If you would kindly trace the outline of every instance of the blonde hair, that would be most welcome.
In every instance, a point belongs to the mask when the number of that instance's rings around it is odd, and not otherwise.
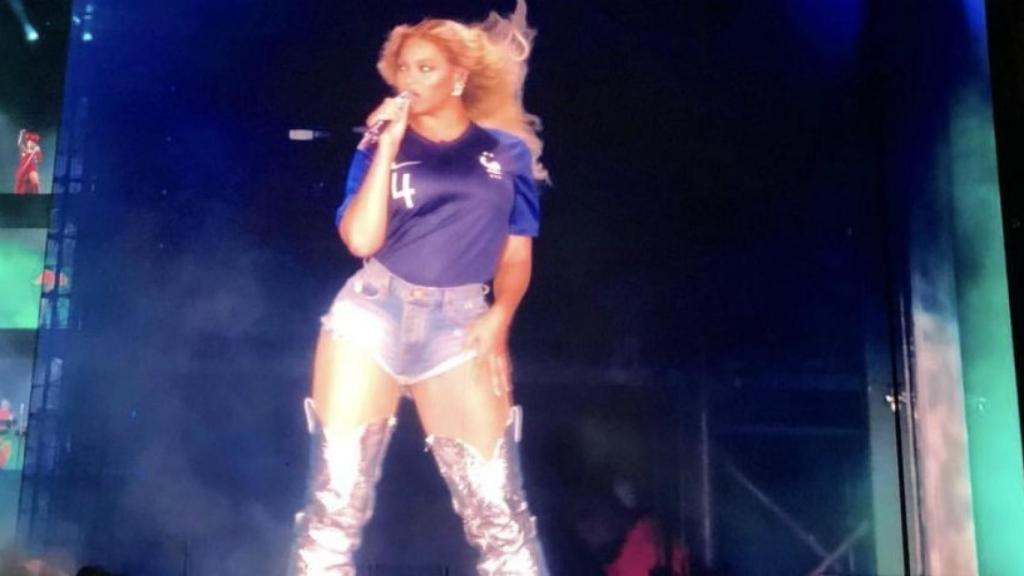
[[[527,64],[536,31],[526,25],[526,6],[524,0],[518,0],[515,12],[508,19],[492,12],[485,21],[467,25],[452,20],[426,19],[415,25],[399,25],[391,31],[381,50],[376,67],[384,80],[394,88],[396,81],[398,55],[405,41],[414,37],[426,39],[441,48],[452,63],[467,70],[468,74],[462,98],[468,114],[473,121],[483,127],[497,129],[513,134],[525,142],[533,157],[533,177],[539,180],[548,181],[548,173],[539,160],[544,145],[538,134],[541,129],[540,118],[524,110],[522,100]]]

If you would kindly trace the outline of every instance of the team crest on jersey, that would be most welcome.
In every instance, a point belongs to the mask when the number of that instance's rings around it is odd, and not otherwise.
[[[485,169],[489,177],[493,179],[502,179],[503,173],[502,167],[498,161],[495,158],[493,153],[489,151],[485,151],[480,154],[479,160],[481,164]]]

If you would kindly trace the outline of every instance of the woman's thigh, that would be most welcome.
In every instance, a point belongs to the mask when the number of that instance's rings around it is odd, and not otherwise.
[[[323,331],[319,338],[314,364],[313,383],[313,400],[318,417],[325,428],[342,431],[390,417],[395,413],[399,398],[398,390],[393,378],[379,365],[362,345],[346,338],[334,336],[328,331]]]
[[[502,437],[510,415],[511,403],[510,393],[502,387],[495,386],[490,363],[485,359],[466,362],[451,370],[413,385],[412,392],[421,421],[427,434],[459,439],[474,447],[486,458],[490,458],[498,441]]]

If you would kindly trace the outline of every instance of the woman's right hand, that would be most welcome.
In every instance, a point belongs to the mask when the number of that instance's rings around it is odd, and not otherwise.
[[[366,124],[368,128],[382,120],[389,122],[380,133],[378,137],[378,147],[384,146],[396,151],[404,135],[407,126],[409,107],[409,98],[397,97],[387,98],[367,117]]]

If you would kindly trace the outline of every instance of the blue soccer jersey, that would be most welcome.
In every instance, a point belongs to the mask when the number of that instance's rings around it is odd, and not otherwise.
[[[416,284],[441,287],[489,281],[493,278],[507,235],[537,236],[539,232],[539,193],[532,175],[532,156],[523,141],[511,134],[471,124],[457,140],[443,143],[432,142],[408,128],[391,168],[388,224],[384,244],[374,257],[399,277]],[[357,193],[372,159],[372,151],[357,150],[348,171],[344,200],[336,214],[336,226]]]

